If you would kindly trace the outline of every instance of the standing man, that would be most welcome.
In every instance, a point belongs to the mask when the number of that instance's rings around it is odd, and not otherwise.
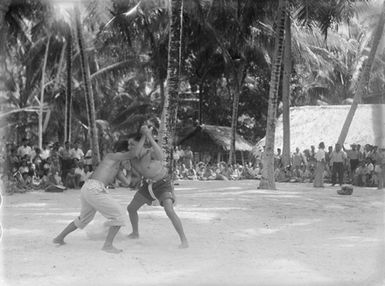
[[[195,168],[194,167],[193,158],[194,156],[190,146],[187,146],[185,151],[184,152],[184,163],[187,169]]]
[[[301,177],[301,172],[302,166],[304,166],[306,170],[307,162],[306,158],[297,146],[295,153],[293,153],[292,158],[292,164],[294,173],[297,178]]]
[[[277,148],[277,154],[274,155],[274,169],[278,169],[277,168],[281,169],[282,167],[282,158],[281,149],[279,148]],[[286,167],[285,165],[284,167]]]
[[[353,180],[355,171],[359,164],[360,154],[358,150],[357,151],[357,146],[356,144],[352,144],[351,146],[351,150],[345,150],[345,148],[343,148],[345,151],[350,164],[350,176],[352,182]]]
[[[81,189],[81,208],[80,215],[65,228],[52,242],[62,245],[65,244],[64,239],[68,234],[79,228],[82,229],[92,221],[98,210],[102,215],[108,219],[107,223],[110,227],[104,244],[102,250],[111,253],[118,253],[123,251],[114,247],[112,243],[121,226],[125,225],[124,220],[125,214],[119,203],[113,199],[105,187],[117,178],[128,185],[129,181],[123,174],[121,166],[121,161],[132,159],[136,151],[127,151],[128,144],[125,140],[124,142],[118,142],[115,147],[115,153],[107,153],[96,169],[90,177],[85,183]]]
[[[63,148],[60,148],[58,154],[60,159],[61,165],[61,178],[63,183],[67,182],[66,181],[67,174],[68,174],[73,164],[73,161],[71,157],[70,142],[68,141],[66,141]]]
[[[341,145],[337,143],[336,145],[335,143],[335,149],[331,154],[331,156],[330,160],[332,167],[332,185],[333,187],[336,183],[336,178],[338,175],[338,182],[341,186],[343,182],[344,170],[344,164],[346,159],[346,155],[341,149]]]
[[[378,189],[382,189],[384,186],[384,179],[385,157],[385,153],[382,149],[377,146],[374,146],[374,150],[373,155],[375,165],[374,170],[375,175],[376,174],[377,178],[378,186],[377,184]]]
[[[79,148],[79,144],[76,140],[75,142],[72,149],[70,150],[71,158],[73,159],[77,159],[79,161],[83,161],[84,154],[81,148]]]
[[[188,244],[181,221],[175,212],[173,205],[174,201],[173,186],[171,182],[171,176],[166,168],[163,164],[164,153],[152,136],[152,130],[146,126],[142,126],[140,131],[142,135],[130,135],[128,141],[129,150],[136,150],[136,157],[131,160],[131,165],[133,169],[143,177],[142,184],[130,203],[127,208],[132,226],[132,233],[128,236],[133,239],[139,238],[138,223],[138,215],[137,211],[145,204],[151,205],[153,201],[157,199],[163,207],[167,215],[171,221],[179,236],[181,241],[179,248],[187,248]],[[152,147],[148,149],[143,148],[146,138]]]

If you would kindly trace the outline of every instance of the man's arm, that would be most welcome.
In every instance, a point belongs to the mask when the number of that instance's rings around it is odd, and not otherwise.
[[[117,175],[117,178],[123,183],[125,187],[128,187],[130,185],[132,177],[131,174],[131,172],[128,172],[128,177],[125,176],[122,170],[120,170]]]
[[[163,161],[164,157],[164,154],[162,149],[161,148],[154,139],[152,135],[152,130],[147,127],[145,125],[141,127],[141,133],[146,136],[150,143],[152,147],[153,151],[154,157],[156,160]]]
[[[135,158],[136,154],[135,155],[135,151],[131,151],[126,152],[122,152],[110,153],[106,155],[110,157],[110,159],[111,159],[115,161],[120,161],[129,160]]]
[[[134,152],[135,152],[135,157],[138,158],[142,157],[145,154],[143,154],[145,150],[144,149],[144,145],[146,138],[145,134],[142,133],[142,136],[138,143]]]

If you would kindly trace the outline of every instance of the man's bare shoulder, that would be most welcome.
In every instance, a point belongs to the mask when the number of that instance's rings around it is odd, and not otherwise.
[[[132,159],[136,156],[135,155],[133,151],[128,151],[126,152],[122,152],[108,153],[105,155],[105,159],[115,161],[120,161]]]

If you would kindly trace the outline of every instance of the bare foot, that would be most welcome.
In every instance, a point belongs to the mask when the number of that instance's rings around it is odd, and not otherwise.
[[[123,252],[123,250],[115,248],[115,247],[111,245],[112,246],[103,246],[102,250],[109,253],[113,253],[115,254]]]
[[[179,245],[179,249],[182,249],[190,247],[189,246],[187,240],[185,241],[181,241],[183,242]]]
[[[128,238],[131,239],[138,239],[139,238],[139,234],[137,233],[132,233],[128,235]]]
[[[53,239],[53,243],[58,244],[60,247],[60,245],[64,245],[65,244],[64,240],[57,237]]]

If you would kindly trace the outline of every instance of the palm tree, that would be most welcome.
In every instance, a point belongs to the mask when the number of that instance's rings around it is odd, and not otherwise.
[[[66,48],[66,72],[67,70],[66,91],[65,110],[64,137],[65,141],[71,141],[71,129],[72,107],[72,37],[70,29],[67,30],[69,30],[66,39],[67,39]]]
[[[179,95],[179,74],[180,68],[181,46],[182,13],[183,9],[183,0],[172,0],[169,14],[170,18],[170,27],[169,44],[168,57],[167,80],[167,86],[163,108],[162,112],[161,123],[159,138],[162,147],[166,154],[165,159],[167,163],[171,174],[172,174],[172,155],[174,143],[172,138],[175,138],[175,133]]]
[[[285,35],[284,58],[284,66],[282,82],[282,94],[283,114],[282,112],[283,120],[283,140],[282,161],[284,168],[290,164],[290,157],[291,153],[290,148],[290,84],[292,64],[291,47],[291,27],[290,10],[287,11],[285,26]]]
[[[376,53],[383,34],[385,22],[385,2],[384,2],[378,23],[374,33],[369,55],[363,66],[358,83],[351,107],[349,111],[338,139],[338,144],[343,145],[349,130],[350,126],[359,103],[365,94],[369,83],[370,76],[370,72],[372,68]]]
[[[330,19],[334,19],[334,21],[342,20],[351,16],[351,12],[353,8],[351,1],[342,1],[338,3],[331,9],[318,1],[299,1],[291,8],[295,8],[294,19],[294,27],[303,31],[303,26],[310,28],[311,36],[316,38],[316,34],[314,25],[320,26],[320,30],[324,38],[323,42],[318,42],[315,46],[306,41],[295,38],[297,45],[306,46],[301,49],[306,52],[299,55],[297,51],[294,57],[301,58],[303,63],[304,57],[309,59],[314,62],[315,58],[318,63],[318,70],[325,74],[328,70],[332,73],[343,70],[339,67],[344,66],[338,62],[333,55],[333,51],[337,50],[342,46],[346,55],[351,49],[351,45],[346,43],[346,41],[339,41],[343,38],[339,36],[335,37],[336,33],[332,33],[332,38],[337,39],[337,43],[334,39],[327,45],[326,36],[331,33],[328,30],[331,24]],[[284,166],[288,165],[290,161],[290,83],[292,61],[291,48],[291,24],[290,13],[292,9],[288,9],[287,21],[285,27],[285,43],[284,66],[282,89],[283,117],[283,160]],[[297,24],[298,22],[303,23],[301,28]],[[314,83],[317,80],[312,80],[312,86],[315,87]],[[321,72],[312,71],[319,75],[321,75]],[[295,36],[299,36],[298,30]],[[308,29],[304,28],[306,34]],[[317,77],[322,79],[322,76]],[[321,60],[325,57],[324,61]]]
[[[264,189],[275,189],[274,170],[274,145],[276,117],[276,113],[278,97],[282,58],[284,45],[283,46],[285,28],[286,12],[287,0],[280,0],[279,3],[277,21],[276,36],[273,63],[271,71],[271,77],[269,95],[268,113],[266,133],[265,150],[265,156],[263,162],[263,166],[262,175],[259,188]]]
[[[43,136],[43,112],[44,102],[45,82],[45,76],[47,63],[49,48],[50,41],[51,37],[49,35],[47,38],[47,43],[46,45],[44,59],[42,68],[41,83],[41,88],[40,105],[38,117],[38,138],[39,140],[38,145],[41,150],[42,150]]]
[[[82,27],[80,19],[80,15],[79,6],[75,7],[75,16],[76,28],[80,57],[84,87],[85,96],[86,100],[86,106],[88,122],[88,126],[90,134],[91,140],[93,164],[94,166],[100,163],[100,156],[98,138],[98,130],[96,124],[95,104],[90,76],[90,72],[88,60],[87,56],[85,54],[84,39]]]

